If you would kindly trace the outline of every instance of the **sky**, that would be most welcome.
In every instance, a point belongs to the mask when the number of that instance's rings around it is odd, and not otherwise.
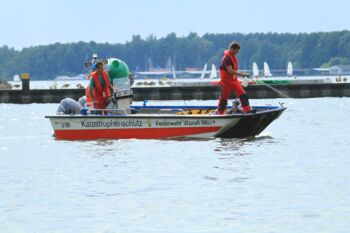
[[[18,49],[32,46],[52,44],[58,42],[62,43],[84,41],[90,41],[114,43],[124,43],[131,40],[132,35],[141,35],[143,39],[150,35],[154,35],[158,38],[163,37],[170,33],[174,32],[179,36],[187,36],[191,31],[202,35],[206,33],[226,33],[239,32],[243,33],[260,32],[289,32],[293,33],[327,31],[350,30],[350,1],[346,0],[259,0],[151,0],[18,0],[0,0],[2,11],[0,18],[1,27],[0,34],[0,46],[6,45]]]

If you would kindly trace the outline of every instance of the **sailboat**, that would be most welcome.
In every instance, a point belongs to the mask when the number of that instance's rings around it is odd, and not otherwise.
[[[293,67],[291,62],[288,63],[287,72],[287,76],[289,77],[293,76]]]
[[[203,79],[205,76],[207,68],[207,62],[204,66],[203,71],[202,71],[200,79]]]
[[[259,76],[259,71],[258,66],[254,61],[253,66],[253,77],[258,78]]]
[[[212,63],[212,67],[210,75],[210,79],[216,79],[218,77],[217,74],[217,70],[215,65],[213,64]]]
[[[272,77],[272,74],[271,74],[269,66],[267,62],[264,62],[264,77]]]
[[[270,71],[269,64],[268,66],[267,62],[264,62],[264,76],[265,78],[257,80],[256,83],[257,84],[290,84],[291,82],[290,78],[282,77],[272,77],[272,75]],[[290,65],[288,63],[288,70],[292,72],[294,71],[292,71],[291,62]],[[254,64],[253,66],[253,72],[254,70]]]
[[[332,83],[336,82],[333,79],[335,78],[326,77],[308,76],[298,77],[293,74],[293,67],[292,62],[288,62],[287,68],[287,72],[286,76],[272,77],[272,76],[267,63],[265,61],[264,66],[264,74],[265,78],[257,80],[255,84],[313,84],[328,83]],[[254,71],[254,66],[253,69]]]
[[[267,62],[264,62],[264,78],[262,79],[257,80],[255,83],[258,84],[283,84],[288,83],[288,81],[282,80],[279,79],[281,78],[273,77],[272,76],[269,66]]]

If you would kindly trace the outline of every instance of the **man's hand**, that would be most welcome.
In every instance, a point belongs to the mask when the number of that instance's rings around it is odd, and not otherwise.
[[[249,79],[250,75],[246,73],[241,72],[243,73],[240,73],[240,76],[244,77],[248,77]]]
[[[114,90],[115,92],[113,85],[111,83],[109,87],[113,94]]]
[[[229,74],[233,75],[234,76],[249,77],[251,76],[247,73],[241,72],[240,72],[233,70],[232,66],[227,66],[226,68]]]

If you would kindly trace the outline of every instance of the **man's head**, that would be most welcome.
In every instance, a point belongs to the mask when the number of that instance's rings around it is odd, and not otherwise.
[[[233,55],[237,55],[240,49],[240,47],[239,43],[234,41],[234,42],[231,43],[229,49],[231,54]]]
[[[102,72],[104,67],[104,66],[103,62],[97,62],[95,66],[97,72]]]

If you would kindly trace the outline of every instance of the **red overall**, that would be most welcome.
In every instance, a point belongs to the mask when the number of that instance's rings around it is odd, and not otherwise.
[[[105,85],[103,87],[99,79],[99,76],[97,72],[96,71],[92,73],[92,77],[94,81],[95,87],[93,91],[93,95],[97,103],[94,104],[94,108],[97,109],[105,109],[107,104],[107,101],[110,97],[110,82],[108,76],[108,75],[104,70],[103,73],[102,73]]]
[[[247,95],[245,91],[241,85],[240,82],[236,76],[231,76],[233,75],[229,74],[227,70],[220,69],[220,75],[221,79],[220,83],[222,88],[221,91],[221,95],[219,99],[218,108],[218,114],[220,115],[224,114],[225,111],[227,106],[227,101],[230,97],[231,91],[234,91],[235,95],[240,98],[240,101],[244,112],[248,112],[251,109]],[[238,61],[236,57],[237,56],[232,56],[229,51],[230,50],[226,50],[222,59],[222,63],[226,56],[229,57],[233,65],[233,70],[238,71]]]
[[[87,107],[93,107],[93,100],[90,94],[90,85],[88,85],[85,90],[86,102]]]

